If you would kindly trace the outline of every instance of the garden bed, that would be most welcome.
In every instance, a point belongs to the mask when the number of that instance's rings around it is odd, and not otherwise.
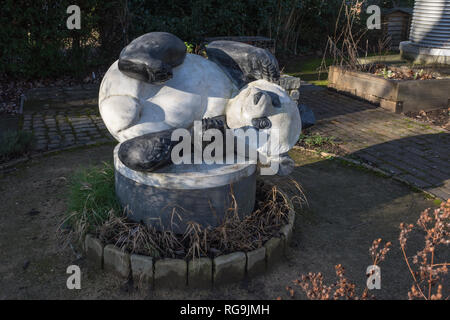
[[[188,286],[192,288],[208,288],[227,284],[243,280],[246,276],[252,278],[269,270],[280,260],[289,244],[292,237],[292,233],[295,220],[295,211],[289,211],[287,223],[280,228],[279,232],[257,248],[249,251],[237,251],[212,257],[193,257],[189,259],[177,258],[162,258],[158,256],[144,255],[130,252],[118,244],[109,244],[89,234],[85,238],[84,249],[90,264],[98,269],[102,269],[123,278],[132,277],[139,286],[148,286],[155,288],[183,289]]]
[[[365,72],[347,70],[338,66],[331,66],[329,73],[329,83],[327,87],[353,95],[373,103],[378,104],[382,107],[393,112],[400,113],[426,111],[445,108],[449,106],[450,94],[450,78],[446,77],[435,77],[435,79],[423,80],[418,80],[421,76],[414,73],[410,76],[417,78],[417,80],[399,80],[389,79],[388,70],[386,72],[387,79],[383,76],[376,74]]]
[[[242,280],[244,276],[252,276],[263,272],[280,259],[284,250],[291,239],[295,216],[293,204],[296,200],[303,201],[303,195],[298,193],[290,198],[275,185],[258,180],[254,212],[247,216],[240,217],[237,206],[231,209],[218,227],[203,227],[194,222],[188,222],[187,227],[183,234],[178,234],[169,229],[161,230],[128,220],[125,212],[119,205],[114,193],[114,174],[112,166],[105,164],[104,168],[95,168],[79,172],[73,179],[70,197],[69,214],[64,220],[60,234],[66,243],[82,243],[88,260],[96,266],[124,277],[133,276],[135,280],[144,281],[152,285],[154,281],[157,287],[184,287],[188,283],[193,283],[193,287],[225,283]],[[290,195],[301,190],[297,183],[282,185]],[[200,264],[194,267],[202,269],[201,274],[194,270],[193,264]]]
[[[428,111],[427,112],[422,110],[418,112],[407,112],[405,115],[414,119],[418,121],[430,124],[441,127],[447,130],[450,130],[450,107],[446,108]]]

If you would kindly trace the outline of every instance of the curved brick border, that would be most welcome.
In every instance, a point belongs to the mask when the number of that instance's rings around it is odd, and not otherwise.
[[[213,259],[203,257],[187,261],[182,259],[157,259],[147,256],[126,253],[116,246],[109,244],[104,246],[100,240],[91,235],[87,235],[84,242],[84,250],[89,263],[96,268],[105,270],[124,278],[132,277],[135,282],[157,288],[209,288],[243,280],[245,276],[254,277],[270,270],[283,256],[292,238],[295,219],[295,212],[291,210],[288,219],[288,223],[280,229],[280,236],[271,238],[262,247],[249,252],[236,252],[220,256]]]

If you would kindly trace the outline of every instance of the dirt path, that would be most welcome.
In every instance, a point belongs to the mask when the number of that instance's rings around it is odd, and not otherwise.
[[[111,160],[113,147],[109,145],[93,148],[66,152],[30,162],[14,172],[0,177],[0,299],[10,298],[15,299],[142,299],[273,299],[279,296],[289,298],[284,288],[301,273],[322,271],[329,281],[334,280],[334,265],[340,263],[346,267],[349,278],[362,288],[365,283],[365,269],[371,262],[368,253],[372,240],[380,237],[394,243],[394,247],[382,267],[382,289],[376,294],[380,298],[405,298],[411,283],[407,269],[401,258],[397,242],[400,221],[413,222],[424,208],[433,206],[433,201],[425,199],[422,193],[415,193],[401,184],[334,161],[318,159],[310,154],[293,153],[299,165],[292,176],[301,183],[307,194],[309,205],[297,218],[294,240],[286,258],[273,272],[255,279],[211,290],[164,291],[139,291],[111,275],[90,269],[83,259],[78,260],[70,248],[62,249],[57,244],[55,231],[66,209],[67,183],[72,173],[78,168]],[[80,265],[82,272],[82,289],[70,291],[66,287],[66,267],[72,264]],[[412,251],[419,242],[409,244]],[[297,298],[305,297],[300,293]]]

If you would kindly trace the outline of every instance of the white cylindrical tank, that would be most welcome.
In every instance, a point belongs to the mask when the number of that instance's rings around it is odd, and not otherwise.
[[[450,0],[416,0],[415,2],[410,31],[410,41],[405,41],[400,44],[400,48],[402,55],[406,58],[413,59],[417,62],[428,63],[439,63],[450,64]]]
[[[410,34],[410,40],[415,44],[428,47],[445,48],[450,49],[450,0],[416,0],[415,3]]]

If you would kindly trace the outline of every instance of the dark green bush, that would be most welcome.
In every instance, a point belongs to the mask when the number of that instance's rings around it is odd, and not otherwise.
[[[66,20],[69,15],[66,12],[67,8],[72,2],[68,0],[5,0],[2,5],[0,17],[0,41],[1,45],[0,58],[0,73],[5,73],[9,75],[33,77],[45,77],[69,73],[81,73],[92,63],[91,54],[92,45],[88,43],[94,41],[93,28],[97,19],[95,12],[95,6],[97,1],[91,0],[78,1],[81,9],[82,26],[81,30],[68,30],[66,26]]]
[[[32,133],[24,131],[7,131],[0,135],[0,162],[6,161],[12,158],[21,156],[29,150],[33,142],[33,137]]]
[[[333,32],[342,0],[240,0],[230,1],[208,0],[175,0],[157,1],[135,0],[80,0],[75,3],[81,8],[81,30],[70,30],[66,29],[67,7],[74,2],[67,0],[3,0],[0,18],[0,74],[21,77],[47,77],[67,74],[85,76],[87,72],[101,65],[106,66],[116,59],[122,47],[138,36],[151,31],[165,31],[173,33],[185,41],[198,44],[207,36],[266,36],[276,39],[278,53],[298,53],[323,48],[327,40],[327,36]],[[393,5],[395,1],[390,0],[368,1],[388,7]],[[406,0],[400,4],[410,4],[412,1]]]

